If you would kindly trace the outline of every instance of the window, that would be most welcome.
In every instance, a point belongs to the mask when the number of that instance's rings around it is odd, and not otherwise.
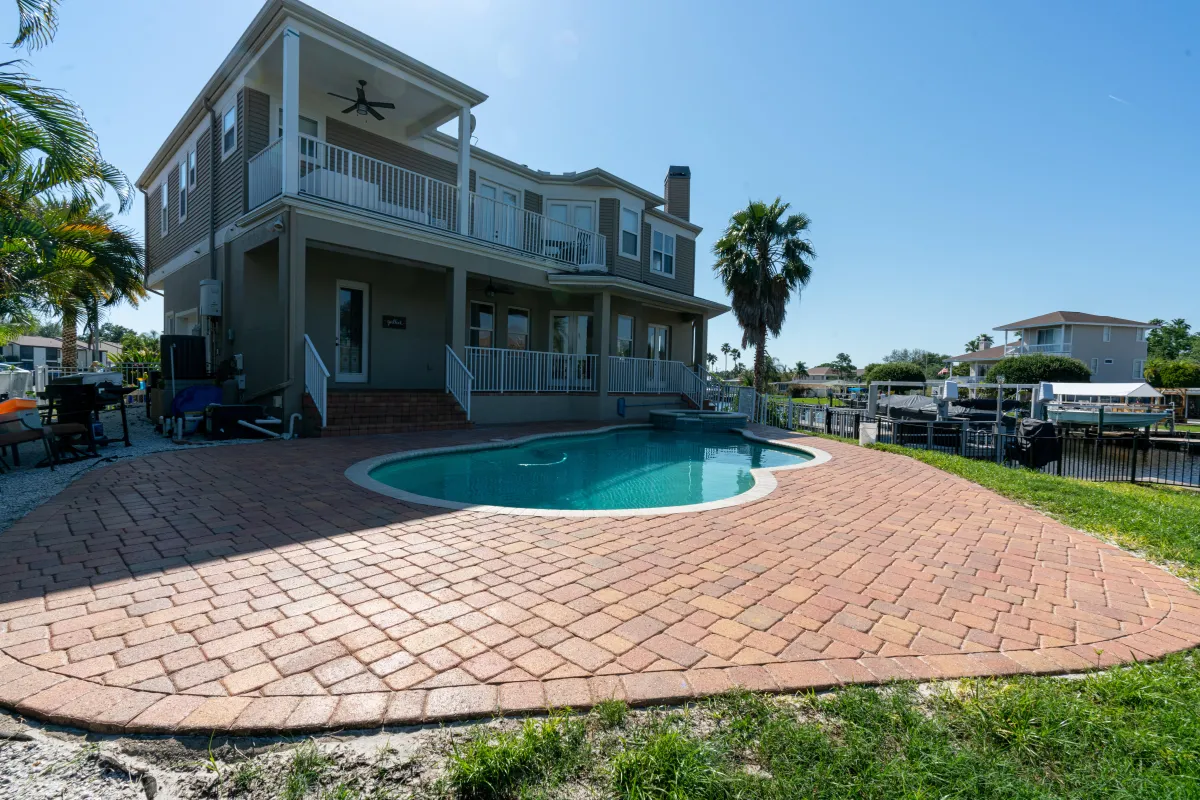
[[[1104,342],[1111,342],[1111,326],[1103,326],[1103,336],[1102,338]]]
[[[1133,362],[1133,372],[1132,376],[1134,380],[1141,381],[1145,380],[1144,371],[1145,373],[1145,360],[1141,359],[1135,359]]]
[[[237,115],[236,106],[226,111],[223,117],[222,124],[222,157],[227,156],[235,150],[237,146]]]
[[[507,312],[507,347],[511,350],[528,350],[529,318],[529,310],[514,308],[509,308]]]
[[[314,138],[318,138],[318,124],[315,120],[299,115],[299,132],[304,135]],[[283,109],[281,106],[277,111],[277,138],[282,138],[283,134]]]
[[[469,345],[473,347],[490,348],[494,346],[494,306],[489,303],[472,302],[470,306],[470,330]]]
[[[169,209],[168,186],[165,180],[160,187],[160,234],[165,237],[168,232],[168,217]]]
[[[1099,370],[1099,358],[1091,358],[1091,371],[1093,375],[1097,374]]]
[[[1146,341],[1146,328],[1137,328],[1135,334],[1136,341],[1141,342]]]
[[[188,152],[186,160],[187,168],[187,185],[189,189],[194,189],[197,181],[196,170],[196,154],[194,149]]]
[[[22,369],[32,370],[34,366],[34,347],[25,345],[19,345],[19,356]]]
[[[1111,359],[1104,359],[1104,364],[1109,365],[1113,364],[1114,363],[1113,359],[1109,358]]]
[[[617,322],[617,338],[616,355],[620,357],[633,357],[633,342],[634,320],[631,316],[618,315]]]
[[[652,235],[651,264],[651,271],[672,277],[674,276],[675,242],[675,236],[655,230]]]
[[[620,254],[636,258],[640,258],[640,222],[638,213],[635,209],[621,208],[621,215]]]
[[[186,219],[188,199],[188,173],[187,162],[186,159],[179,163],[178,207],[178,216],[181,221]]]
[[[570,224],[587,231],[594,231],[593,219],[594,205],[590,202],[548,201],[546,217],[554,221]]]

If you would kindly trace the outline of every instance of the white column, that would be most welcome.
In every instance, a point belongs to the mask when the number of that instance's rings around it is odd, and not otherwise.
[[[282,190],[284,195],[296,195],[299,190],[299,130],[298,126],[299,108],[300,52],[300,34],[290,27],[285,29],[283,36],[282,94],[281,101],[283,124],[281,150],[282,168]],[[274,127],[274,119],[270,124]]]
[[[459,194],[457,231],[465,235],[469,234],[470,192],[470,119],[471,115],[469,106],[465,106],[460,109],[459,119],[458,142],[458,170],[457,181]]]

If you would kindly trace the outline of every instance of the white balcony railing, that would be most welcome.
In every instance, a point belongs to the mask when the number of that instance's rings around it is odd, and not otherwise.
[[[610,356],[608,391],[612,393],[641,394],[677,394],[687,396],[697,408],[701,407],[707,388],[705,380],[682,362],[654,359]]]
[[[1071,351],[1071,344],[1055,343],[1049,344],[1030,344],[1008,345],[1005,349],[1005,355],[1048,354],[1065,355],[1069,355]]]
[[[458,232],[458,187],[302,134],[299,138],[299,191],[304,194],[447,231]],[[466,233],[472,238],[584,269],[604,269],[607,252],[606,236],[477,194],[471,193],[470,203],[471,213]],[[249,202],[251,210],[281,193],[283,170],[281,140],[277,140],[249,160]]]
[[[504,392],[549,393],[593,392],[597,390],[596,381],[598,356],[590,354],[579,355],[534,351],[513,350],[496,348],[467,347],[465,351],[465,364],[474,377],[474,392]]]
[[[248,163],[248,202],[251,209],[255,208],[280,194],[282,185],[282,138],[277,140],[252,157]]]

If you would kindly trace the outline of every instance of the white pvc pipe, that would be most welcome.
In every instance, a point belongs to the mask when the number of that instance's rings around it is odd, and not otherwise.
[[[298,412],[294,412],[289,419],[288,431],[282,438],[289,439],[295,438],[294,429],[295,421],[298,419],[303,419],[303,415]]]
[[[272,438],[282,438],[280,434],[268,430],[245,420],[238,420],[238,424],[249,429],[259,432]]]

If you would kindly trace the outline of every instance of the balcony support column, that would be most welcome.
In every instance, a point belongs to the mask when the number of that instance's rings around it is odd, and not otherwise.
[[[282,194],[287,195],[296,195],[299,191],[299,126],[300,34],[289,26],[283,31],[282,82],[281,108],[283,119],[283,126],[280,156],[282,160]]]
[[[707,320],[704,314],[699,314],[695,322],[694,353],[694,366],[698,374],[702,370],[707,371]]]
[[[465,352],[467,328],[467,304],[466,285],[467,271],[465,267],[447,267],[445,274],[446,342],[460,359],[465,359]]]
[[[598,403],[598,411],[601,418],[608,416],[608,396],[610,364],[609,360],[612,330],[611,292],[603,291],[593,296],[593,323],[596,327],[593,333],[596,345],[597,359],[595,378]]]
[[[469,235],[470,194],[470,157],[471,115],[469,106],[465,106],[460,109],[458,131],[458,170],[457,175],[458,195],[458,209],[457,232],[464,235]]]

